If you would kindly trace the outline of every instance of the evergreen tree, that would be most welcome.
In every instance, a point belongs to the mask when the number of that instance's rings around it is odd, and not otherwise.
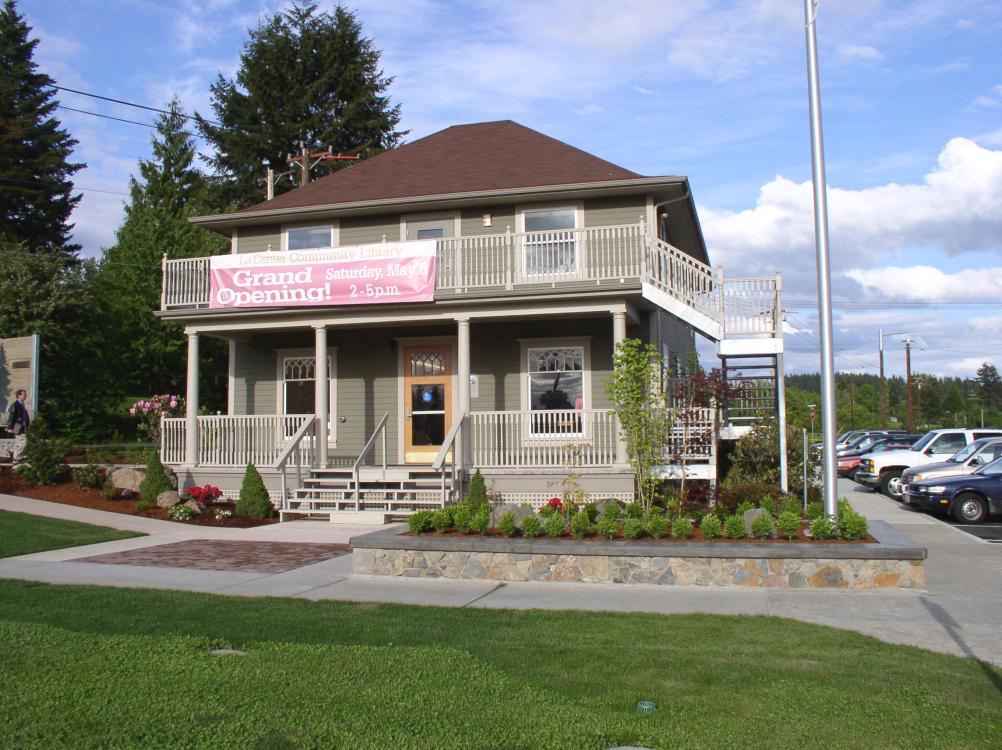
[[[985,361],[976,372],[976,380],[978,387],[978,395],[983,401],[985,409],[1002,407],[1002,380],[996,367]]]
[[[116,244],[105,251],[96,289],[116,322],[108,353],[120,372],[121,381],[132,395],[182,391],[185,379],[186,342],[180,326],[156,318],[152,312],[160,307],[161,281],[159,270],[162,257],[180,258],[210,255],[225,249],[225,240],[187,222],[189,217],[206,210],[207,183],[195,166],[195,146],[176,98],[168,106],[170,114],[160,115],[152,141],[153,159],[139,161],[139,178],[130,179],[130,199],[125,208],[125,220],[116,235]],[[203,365],[200,370],[207,379],[204,403],[213,407],[220,406],[225,369],[219,361],[224,354],[217,342],[207,341],[202,353]]]
[[[0,239],[10,243],[21,243],[28,252],[58,253],[73,257],[80,247],[69,242],[69,217],[81,196],[72,194],[71,176],[85,165],[68,161],[76,143],[52,115],[57,106],[50,76],[39,72],[32,58],[39,40],[30,38],[30,28],[17,10],[13,0],[5,0],[0,13]]]
[[[400,105],[392,106],[386,93],[392,79],[384,77],[379,65],[380,53],[365,36],[355,15],[340,5],[331,13],[317,11],[317,4],[296,2],[291,8],[268,18],[252,30],[241,54],[241,63],[234,82],[220,75],[211,88],[213,109],[218,126],[200,117],[199,128],[216,149],[211,161],[216,171],[214,203],[218,208],[251,205],[265,199],[260,182],[266,165],[279,172],[288,170],[287,155],[300,152],[300,142],[311,148],[330,146],[335,152],[366,157],[396,146],[405,133],[395,129],[400,121]],[[346,162],[323,162],[317,169],[331,171],[344,166]],[[276,188],[277,193],[292,186],[284,179]]]

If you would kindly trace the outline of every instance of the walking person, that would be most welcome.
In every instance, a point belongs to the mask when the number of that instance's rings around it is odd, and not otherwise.
[[[26,389],[19,389],[16,393],[16,400],[10,405],[7,428],[14,436],[13,464],[24,463],[24,453],[26,445],[26,436],[31,420],[29,412],[25,402],[27,395]]]

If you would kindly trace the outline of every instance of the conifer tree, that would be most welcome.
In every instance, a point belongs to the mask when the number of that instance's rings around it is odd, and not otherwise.
[[[287,155],[299,153],[301,142],[310,148],[330,146],[335,152],[366,158],[397,145],[404,134],[396,129],[400,119],[400,105],[391,105],[386,91],[391,81],[379,67],[380,52],[364,36],[356,15],[339,5],[331,12],[318,12],[316,3],[298,2],[290,8],[268,18],[252,30],[243,50],[235,81],[219,76],[211,88],[213,112],[218,126],[201,117],[198,128],[215,147],[216,154],[210,160],[215,169],[214,204],[218,209],[247,206],[264,200],[264,188],[259,184],[266,165],[279,172],[288,170]],[[317,171],[333,171],[351,162],[336,161],[319,164]],[[283,179],[276,187],[276,195],[296,184]]]
[[[125,220],[116,233],[116,244],[105,251],[97,286],[98,295],[108,308],[115,323],[109,354],[119,369],[121,379],[133,395],[179,391],[183,386],[185,375],[185,340],[180,326],[156,318],[152,312],[160,307],[161,284],[160,265],[164,253],[172,259],[210,255],[225,249],[225,240],[189,223],[188,217],[206,211],[207,183],[195,165],[195,146],[177,99],[168,105],[169,113],[158,117],[152,143],[153,159],[139,161],[139,177],[130,179],[130,197],[125,209]],[[205,366],[200,369],[208,380],[204,401],[216,407],[225,367],[216,362],[224,352],[207,341],[202,353]]]
[[[54,97],[53,80],[39,70],[32,57],[39,40],[30,38],[30,27],[18,12],[13,0],[5,0],[0,11],[0,238],[8,243],[20,243],[27,251],[73,256],[81,249],[68,238],[73,225],[68,221],[81,195],[73,195],[72,175],[85,165],[68,161],[76,143],[53,116],[57,103]]]

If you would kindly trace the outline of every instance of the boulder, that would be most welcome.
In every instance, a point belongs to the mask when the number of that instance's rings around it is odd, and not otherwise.
[[[170,490],[159,493],[156,499],[156,505],[161,508],[168,509],[180,503],[180,496],[176,490]]]
[[[194,500],[189,500],[183,503],[183,504],[191,509],[193,513],[197,515],[202,513],[205,508],[201,504]]]
[[[174,469],[164,464],[163,468],[171,486],[173,490],[178,490],[178,480],[177,475]]]
[[[501,516],[509,512],[514,512],[516,523],[520,523],[524,518],[534,513],[533,509],[527,505],[501,504],[492,508],[490,525],[497,528]]]
[[[107,479],[117,490],[134,494],[138,494],[139,490],[139,486],[145,477],[145,470],[134,468],[117,468],[109,472]]]
[[[598,511],[598,517],[601,518],[605,515],[605,508],[610,505],[618,507],[621,511],[625,508],[625,504],[618,500],[609,498],[611,499],[600,500],[596,503]]]
[[[743,518],[746,532],[750,537],[752,534],[752,524],[755,519],[763,515],[769,515],[768,510],[761,508],[754,508],[744,511]],[[776,532],[774,523],[770,534],[770,538],[776,538]]]

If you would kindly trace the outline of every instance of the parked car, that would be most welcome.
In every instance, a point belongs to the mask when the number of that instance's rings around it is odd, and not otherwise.
[[[982,438],[972,443],[945,461],[922,465],[905,470],[900,479],[903,491],[905,486],[914,482],[973,473],[981,467],[1002,457],[1002,438]],[[906,493],[903,500],[909,500]]]
[[[1002,513],[1002,458],[982,467],[970,474],[937,478],[913,482],[907,485],[908,503],[931,512],[949,514],[962,524],[980,524],[993,514]]]
[[[861,458],[860,467],[856,475],[856,481],[860,484],[874,488],[895,500],[902,500],[900,478],[905,470],[909,468],[942,461],[976,440],[988,437],[1002,437],[1002,430],[991,428],[977,430],[955,429],[941,429],[928,432],[908,450],[866,454]]]
[[[869,431],[852,440],[843,448],[835,452],[838,456],[854,454],[861,455],[867,453],[875,445],[888,439],[894,439],[905,443],[910,446],[922,436],[900,431],[875,430]]]
[[[862,457],[868,453],[877,453],[892,450],[907,450],[918,440],[920,436],[908,434],[898,436],[884,437],[871,443],[868,447],[845,452],[838,457],[837,466],[838,473],[842,476],[853,478],[859,468]]]

